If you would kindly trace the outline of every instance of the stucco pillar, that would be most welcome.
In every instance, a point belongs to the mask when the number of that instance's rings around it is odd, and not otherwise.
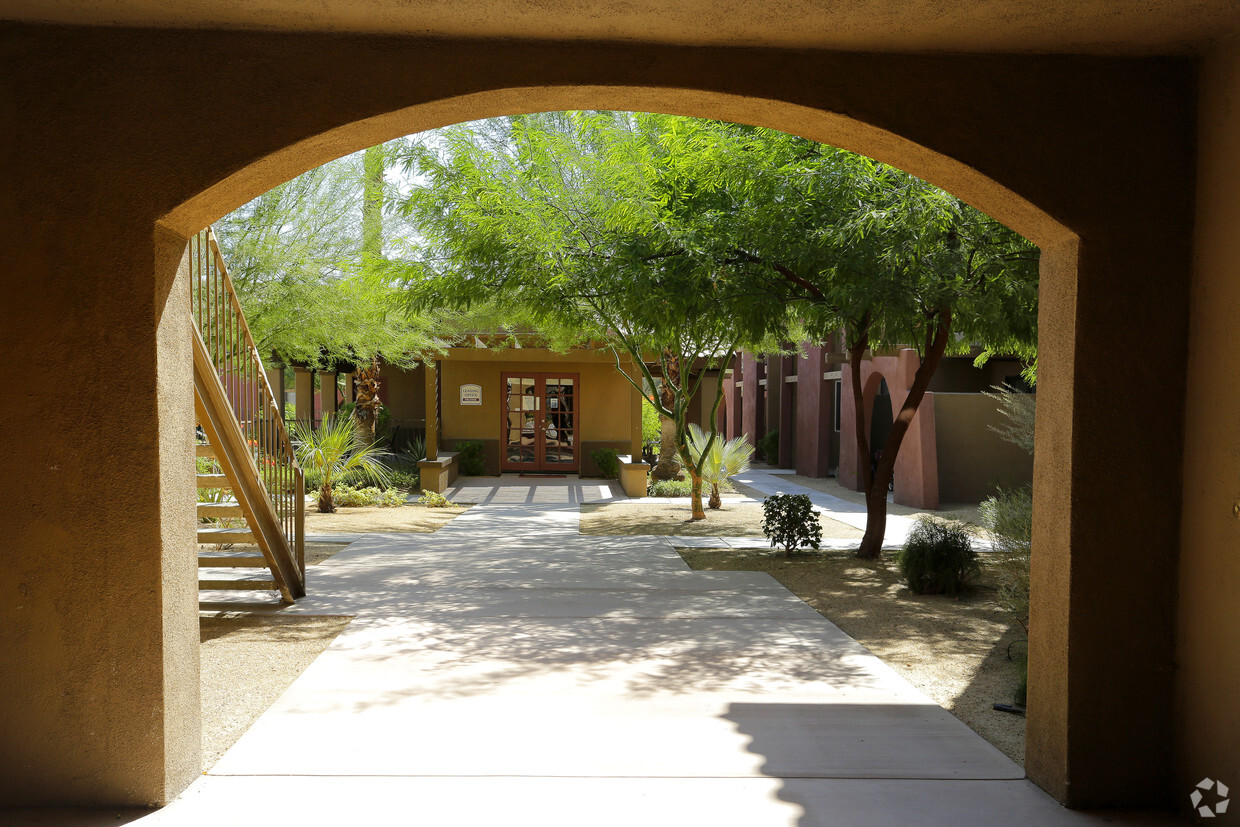
[[[319,372],[319,376],[321,407],[320,416],[321,420],[334,419],[338,410],[337,399],[337,372]]]
[[[356,384],[355,386],[356,377],[356,373],[345,374],[342,391],[343,399],[343,403],[354,403],[356,400]]]
[[[631,431],[630,444],[630,454],[633,462],[640,462],[643,448],[642,419],[642,396],[635,386],[630,386],[630,427]],[[631,365],[625,369],[630,379],[640,386],[642,381],[640,370],[637,365]]]
[[[764,435],[762,388],[758,385],[759,377],[759,361],[755,355],[746,352],[741,355],[742,367],[742,404],[741,429],[751,444],[755,445]]]
[[[768,356],[765,360],[765,385],[763,394],[765,403],[764,418],[768,430],[781,430],[781,409],[783,376],[782,369],[782,357],[776,356]],[[774,455],[763,459],[770,465],[779,465],[780,460],[778,452]]]
[[[424,413],[426,437],[426,458],[432,460],[438,459],[439,435],[438,408],[438,400],[437,363],[430,362],[425,364],[424,377],[424,392],[425,408]]]
[[[38,365],[39,385],[7,386],[0,432],[5,473],[0,475],[0,503],[22,505],[3,509],[7,551],[0,558],[0,805],[156,805],[173,797],[200,773],[199,678],[194,512],[193,389],[187,271],[181,264],[186,240],[167,232],[90,232],[88,227],[7,217],[0,218],[6,264],[18,277],[0,279],[0,306],[14,309],[0,326],[0,351],[23,364]],[[14,169],[16,190],[38,191]],[[108,262],[108,278],[100,278],[99,262]]]
[[[779,361],[780,366],[778,395],[780,400],[780,413],[779,424],[780,434],[779,457],[779,468],[795,468],[794,450],[796,443],[795,397],[798,382],[788,382],[789,377],[797,378],[796,371],[797,356],[780,356]],[[768,393],[772,392],[768,380]]]
[[[313,374],[310,370],[299,367],[294,367],[295,419],[302,422],[311,422],[314,418],[314,401]]]
[[[830,469],[830,442],[827,431],[831,409],[830,385],[823,377],[825,369],[824,347],[803,343],[797,367],[797,384],[796,422],[797,434],[795,468],[798,474],[811,477],[827,477]]]
[[[285,392],[284,388],[285,372],[283,365],[265,370],[268,383],[272,391],[279,409],[281,418],[285,417]]]

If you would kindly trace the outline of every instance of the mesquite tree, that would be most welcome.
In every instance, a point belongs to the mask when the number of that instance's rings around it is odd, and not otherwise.
[[[777,132],[733,125],[682,120],[672,123],[662,145],[683,160],[681,174],[698,182],[698,218],[711,232],[699,234],[699,243],[718,261],[748,268],[752,284],[763,285],[769,300],[796,304],[810,334],[822,342],[843,331],[856,407],[856,439],[867,505],[867,528],[858,554],[868,558],[880,554],[886,522],[886,495],[902,441],[943,355],[982,349],[978,362],[997,352],[1015,353],[1032,361],[1036,356],[1037,248],[1021,236],[924,181],[873,160]],[[923,359],[872,472],[860,380],[860,361],[874,348],[899,345],[916,347]]]
[[[692,455],[688,447],[689,402],[702,392],[710,441],[717,438],[715,415],[723,397],[724,373],[738,347],[756,347],[781,332],[786,309],[775,302],[757,308],[741,271],[733,272],[712,258],[693,255],[684,235],[696,228],[686,218],[693,191],[677,189],[677,179],[663,174],[668,160],[653,123],[628,114],[575,112],[497,119],[442,131],[408,151],[408,169],[424,182],[398,205],[424,239],[420,260],[407,269],[406,287],[411,309],[446,308],[460,310],[488,302],[527,312],[550,337],[562,343],[602,342],[615,353],[618,370],[625,355],[641,375],[628,377],[637,389],[662,388],[650,401],[674,425],[677,453],[693,484],[692,519],[703,519],[701,457]],[[711,379],[703,366],[717,370]]]

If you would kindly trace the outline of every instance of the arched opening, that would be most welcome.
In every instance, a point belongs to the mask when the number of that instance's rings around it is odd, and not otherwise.
[[[32,439],[10,439],[16,467],[32,469],[30,498],[46,505],[17,521],[17,535],[38,544],[39,553],[11,559],[12,589],[32,583],[33,602],[14,599],[37,632],[6,639],[6,654],[31,676],[16,696],[11,742],[20,746],[4,780],[9,801],[164,802],[193,777],[193,663],[186,655],[193,609],[188,566],[178,555],[193,539],[171,516],[191,490],[179,437],[191,429],[182,320],[171,281],[186,236],[268,187],[317,163],[401,133],[493,114],[590,106],[677,112],[767,125],[878,157],[944,187],[1038,242],[1043,249],[1038,496],[1034,589],[1039,617],[1030,658],[1040,678],[1031,699],[1030,774],[1063,800],[1080,805],[1170,801],[1174,720],[1171,704],[1177,541],[1183,432],[1181,347],[1187,339],[1196,79],[1188,61],[958,55],[912,56],[607,44],[451,41],[222,32],[38,29],[9,62],[25,96],[25,118],[14,118],[15,158],[5,215],[23,277],[6,284],[5,298],[28,310],[6,331],[12,359],[33,363],[51,354],[48,393],[16,406],[8,433],[59,432],[75,453],[48,463]],[[1152,329],[1164,333],[1167,345],[1147,354],[1148,385],[1116,371],[1107,351],[1140,347]],[[1104,476],[1125,482],[1123,497],[1095,485]],[[106,484],[120,478],[140,482],[120,496]],[[109,675],[83,666],[100,658],[117,665]],[[114,357],[106,380],[98,369],[99,353]],[[1077,403],[1101,394],[1111,405]]]
[[[213,215],[226,205],[234,206],[248,200],[268,182],[279,183],[290,168],[284,154],[278,153],[238,173],[167,216],[164,223],[168,227],[174,222],[186,222],[194,220],[186,216],[198,214]],[[868,418],[871,445],[882,445],[891,426],[893,410],[891,392],[883,375],[875,370],[866,381],[865,404]],[[390,116],[395,119],[380,135],[386,139],[407,133],[409,122],[423,122],[410,110]],[[764,101],[746,122],[758,122],[758,114],[766,119],[762,124],[786,130],[776,104]],[[589,105],[601,108],[609,108],[615,105],[615,96],[628,102],[635,90],[607,90],[596,97],[589,98]],[[961,184],[962,188],[977,193],[988,191],[993,194],[1004,191],[989,182],[977,182],[975,172],[961,169],[962,180],[973,185]],[[995,211],[1017,216],[1033,209],[1008,192],[1013,201],[1004,206],[996,202]],[[343,127],[330,137],[344,141],[343,133],[352,131],[357,135],[374,135],[374,131],[360,132],[352,127]],[[907,161],[923,151],[907,146],[905,154],[888,150],[887,155],[904,157]],[[693,114],[712,114],[715,110],[709,106],[703,106],[695,110]],[[800,129],[797,134],[822,140],[830,139],[807,135],[808,129]],[[347,144],[330,144],[335,147],[359,148],[351,142]],[[683,109],[664,106],[664,110],[685,114]],[[936,165],[939,169],[954,167],[951,162]],[[1025,221],[1026,228],[1035,227],[1041,222]],[[806,113],[794,108],[793,113],[798,117],[804,117]],[[739,408],[729,422],[740,419]],[[819,135],[827,132],[824,124],[820,124]],[[1054,236],[1044,236],[1044,240],[1054,243]],[[579,101],[575,92],[567,97]],[[831,119],[823,113],[817,113],[825,120]],[[726,100],[722,103],[734,105],[734,101]],[[353,137],[349,141],[370,139]],[[849,134],[858,131],[854,125]],[[417,112],[423,119],[427,113]],[[544,95],[548,90],[537,90]],[[874,461],[872,456],[865,461]],[[720,108],[728,108],[721,103]]]

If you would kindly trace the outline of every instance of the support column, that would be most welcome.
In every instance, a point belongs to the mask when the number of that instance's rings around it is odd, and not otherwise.
[[[0,279],[0,307],[14,309],[0,326],[0,352],[21,364],[38,365],[39,383],[1,386],[0,443],[8,473],[0,475],[0,502],[14,505],[4,511],[7,552],[0,558],[0,806],[146,806],[166,804],[200,774],[200,684],[194,520],[193,384],[185,239],[165,230],[88,233],[87,227],[29,220],[0,222],[9,267],[22,277]],[[100,279],[100,261],[109,262],[108,278]],[[107,354],[107,370],[100,370],[100,354]]]
[[[780,369],[779,376],[779,388],[773,392],[778,394],[780,401],[780,415],[779,419],[780,439],[778,465],[782,468],[794,468],[796,440],[795,396],[798,383],[787,381],[789,377],[796,377],[797,356],[781,356],[779,360]],[[772,392],[769,379],[768,382],[768,392]]]
[[[741,428],[751,445],[756,445],[758,440],[764,435],[763,424],[763,404],[759,379],[759,362],[755,355],[746,352],[741,355],[742,367],[742,415]]]
[[[643,445],[642,422],[642,397],[636,387],[630,386],[630,427],[631,431],[630,446],[630,454],[633,462],[641,462]],[[640,387],[642,380],[640,371],[636,365],[631,365],[625,369],[627,374]]]
[[[285,393],[284,388],[285,374],[285,370],[283,366],[267,369],[266,374],[267,380],[275,397],[282,420],[285,416]]]
[[[309,423],[314,420],[314,403],[313,374],[310,370],[300,367],[294,367],[295,418],[297,421]]]
[[[334,419],[338,411],[337,396],[337,372],[319,372],[320,386],[321,409],[320,416],[325,421],[330,418]]]
[[[438,401],[437,363],[426,363],[424,373],[424,391],[425,408],[424,415],[426,426],[426,458],[430,460],[438,459],[439,438]]]
[[[825,436],[823,425],[824,418],[830,416],[831,400],[829,383],[823,378],[825,370],[824,347],[804,344],[797,365],[797,444],[795,468],[799,475],[818,478],[828,476],[830,468],[830,441]]]
[[[764,416],[767,429],[780,431],[782,444],[783,432],[781,422],[781,411],[783,375],[781,356],[769,356],[765,359]],[[769,465],[778,466],[780,461],[779,452],[772,456],[763,458]]]

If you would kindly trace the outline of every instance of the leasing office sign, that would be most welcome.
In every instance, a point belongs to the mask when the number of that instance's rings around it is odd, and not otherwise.
[[[460,386],[459,393],[459,404],[463,406],[482,406],[482,387],[477,384],[465,384]]]

